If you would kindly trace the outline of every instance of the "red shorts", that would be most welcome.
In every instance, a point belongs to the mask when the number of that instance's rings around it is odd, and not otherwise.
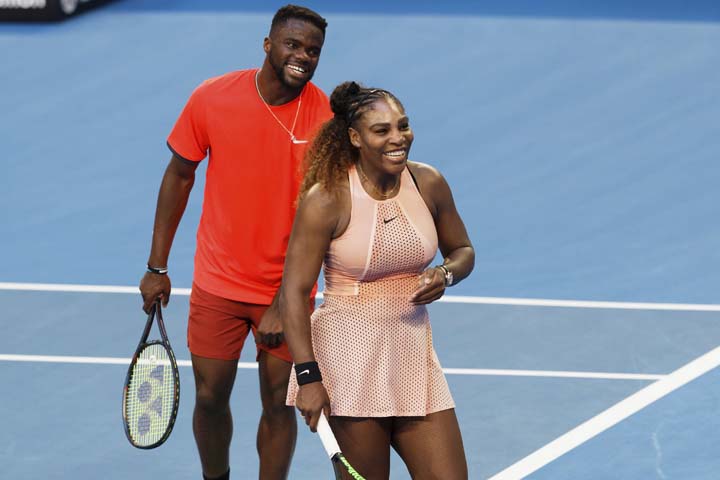
[[[238,360],[246,338],[252,329],[253,338],[262,317],[269,305],[260,305],[226,299],[212,294],[201,289],[193,283],[190,299],[190,303],[188,327],[188,347],[191,353],[198,356],[209,358],[228,360]],[[264,345],[256,345],[258,359],[261,349],[269,354],[288,362],[292,362],[287,343],[283,341],[278,347],[270,348]]]

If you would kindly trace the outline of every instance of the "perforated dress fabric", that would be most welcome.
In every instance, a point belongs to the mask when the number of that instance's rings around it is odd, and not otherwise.
[[[437,250],[437,235],[432,217],[407,168],[402,174],[399,192],[394,198],[381,201],[373,199],[363,189],[355,168],[350,168],[349,178],[352,207],[350,224],[342,236],[332,241],[324,263],[325,286],[324,301],[311,317],[313,347],[331,402],[332,415],[358,417],[420,416],[455,407],[432,342],[432,334],[426,307],[412,305],[408,300],[418,285],[418,276],[432,261]],[[288,405],[294,405],[297,389],[295,378],[291,376],[287,399]]]

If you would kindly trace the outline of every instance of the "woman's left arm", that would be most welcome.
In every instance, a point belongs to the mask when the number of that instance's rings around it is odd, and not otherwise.
[[[413,304],[427,304],[439,299],[444,293],[447,287],[458,283],[469,275],[474,267],[475,255],[473,247],[464,224],[457,210],[450,187],[444,177],[434,168],[424,165],[418,165],[412,169],[416,176],[421,192],[432,213],[437,231],[439,248],[444,258],[443,263],[427,269],[419,276],[419,286],[411,299]]]

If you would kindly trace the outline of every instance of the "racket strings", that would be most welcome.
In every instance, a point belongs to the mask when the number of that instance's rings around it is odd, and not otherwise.
[[[131,373],[125,405],[127,425],[131,437],[137,445],[144,446],[152,445],[160,440],[165,434],[171,421],[175,398],[174,374],[169,354],[162,344],[149,344],[141,351]]]

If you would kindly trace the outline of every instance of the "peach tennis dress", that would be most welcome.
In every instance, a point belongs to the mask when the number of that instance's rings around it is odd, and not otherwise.
[[[310,317],[314,353],[323,377],[323,383],[330,397],[332,415],[358,417],[419,416],[455,407],[454,403],[432,344],[432,335],[426,306],[413,306],[408,299],[418,286],[418,276],[433,260],[438,247],[437,234],[433,219],[407,167],[402,173],[400,189],[394,198],[378,201],[369,196],[363,189],[355,167],[349,169],[349,183],[352,202],[350,223],[343,234],[332,241],[324,261],[325,290],[323,302]],[[294,405],[298,387],[294,375],[290,376],[287,405]]]

